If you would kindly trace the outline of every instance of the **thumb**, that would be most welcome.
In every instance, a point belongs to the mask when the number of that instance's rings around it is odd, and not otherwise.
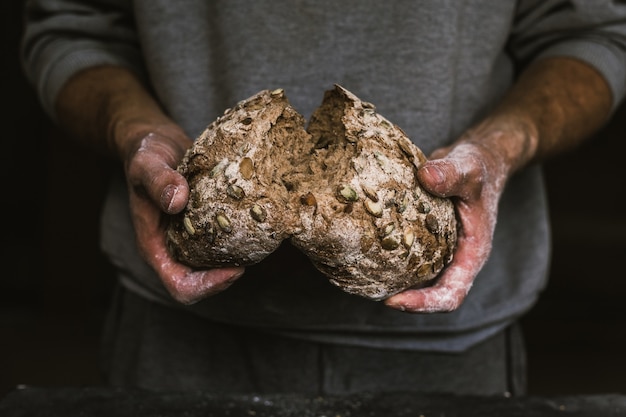
[[[455,195],[456,185],[458,183],[459,173],[457,167],[444,159],[429,160],[421,166],[417,173],[418,179],[422,185],[430,192],[440,197],[447,197]]]

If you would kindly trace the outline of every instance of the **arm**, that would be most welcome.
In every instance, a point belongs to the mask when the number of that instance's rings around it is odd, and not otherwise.
[[[142,57],[134,25],[133,8],[131,0],[59,0],[52,2],[41,0],[28,0],[25,9],[25,30],[22,40],[22,61],[26,75],[36,89],[44,109],[57,124],[84,145],[119,159],[124,166],[130,199],[130,211],[135,230],[137,245],[145,260],[156,272],[173,297],[182,303],[190,303],[222,290],[244,272],[241,268],[196,271],[176,262],[166,250],[162,218],[165,214],[176,213],[184,208],[189,191],[187,182],[174,169],[191,141],[177,124],[168,117],[146,87]]]
[[[432,287],[405,291],[385,301],[388,306],[404,311],[419,312],[452,311],[459,307],[469,291],[476,276],[488,258],[497,216],[497,205],[508,178],[523,167],[575,146],[595,132],[607,121],[614,103],[611,90],[604,77],[589,65],[575,58],[542,58],[528,67],[502,101],[488,117],[470,129],[450,147],[436,151],[432,159],[419,170],[419,178],[425,187],[435,194],[454,198],[461,225],[458,247],[453,260]]]
[[[123,162],[130,195],[130,207],[138,246],[145,259],[157,273],[173,297],[182,303],[191,303],[227,288],[231,282],[243,273],[243,268],[231,268],[197,271],[175,261],[167,251],[165,243],[165,231],[160,217],[165,213],[172,214],[184,209],[189,192],[187,181],[174,169],[191,143],[180,127],[167,117],[138,79],[127,69],[115,66],[102,66],[83,70],[72,77],[62,88],[56,102],[56,113],[59,124],[75,137],[91,147],[116,156]]]
[[[599,0],[592,3],[582,0],[520,0],[507,49],[519,67],[525,68],[508,93],[486,118],[472,127],[450,146],[435,151],[431,160],[420,169],[418,176],[425,187],[435,194],[454,198],[461,225],[458,247],[453,260],[432,287],[404,292],[385,301],[392,308],[414,312],[452,311],[460,306],[490,254],[497,215],[498,202],[508,180],[515,172],[529,165],[576,146],[599,129],[622,100],[626,86],[626,5],[608,0]]]
[[[198,271],[176,262],[167,251],[165,243],[165,232],[161,218],[164,213],[170,214],[177,213],[185,207],[189,193],[187,182],[174,168],[192,142],[179,126],[169,119],[135,76],[128,70],[120,67],[104,66],[82,71],[70,79],[61,90],[56,103],[56,112],[59,124],[75,137],[91,147],[115,155],[123,162],[130,195],[130,206],[138,247],[144,258],[157,273],[172,296],[182,303],[190,303],[225,289],[243,272],[243,268],[229,268]]]

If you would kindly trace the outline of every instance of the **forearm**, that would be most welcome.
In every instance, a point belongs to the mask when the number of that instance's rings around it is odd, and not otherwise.
[[[132,72],[122,67],[104,66],[85,70],[72,77],[61,90],[56,102],[56,110],[59,123],[62,128],[83,144],[100,152],[123,159],[134,150],[132,148],[137,139],[150,133],[161,133],[171,136],[185,136],[181,129],[167,116],[156,101]]]
[[[420,182],[426,189],[439,196],[454,198],[457,216],[460,222],[458,242],[453,259],[433,285],[425,288],[405,291],[386,300],[387,305],[402,311],[419,312],[453,311],[461,305],[490,254],[498,215],[498,205],[507,180],[514,172],[531,163],[576,145],[600,128],[607,119],[613,104],[610,91],[602,76],[581,61],[551,58],[536,63],[527,70],[495,109],[487,117],[467,131],[461,138],[449,147],[440,149],[417,171]]]
[[[511,173],[528,164],[548,158],[566,150],[573,149],[603,126],[608,119],[613,103],[611,91],[604,78],[593,68],[584,62],[568,58],[548,58],[534,63],[525,71],[500,104],[492,112],[490,119],[512,121],[521,133],[515,137],[507,137],[499,143],[487,143],[486,145],[500,150],[504,159],[508,161]],[[492,137],[486,140],[499,140]]]

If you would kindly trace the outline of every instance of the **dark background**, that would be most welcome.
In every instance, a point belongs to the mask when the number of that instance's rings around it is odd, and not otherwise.
[[[21,1],[7,0],[0,4],[2,23],[2,63],[0,70],[3,104],[0,145],[2,197],[0,301],[0,397],[20,384],[42,386],[82,386],[102,383],[98,360],[99,336],[112,285],[109,266],[98,250],[98,212],[111,162],[74,146],[57,131],[42,112],[31,88],[24,80],[18,61],[18,42],[21,31]],[[546,170],[554,233],[554,252],[550,283],[537,305],[523,321],[528,345],[529,363],[529,394],[536,395],[626,393],[626,275],[623,264],[626,257],[626,213],[618,200],[623,199],[626,144],[626,106],[622,106],[605,129],[580,148],[548,162]]]

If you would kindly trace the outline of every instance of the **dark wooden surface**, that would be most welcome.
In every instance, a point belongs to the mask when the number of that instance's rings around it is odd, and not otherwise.
[[[516,398],[442,395],[417,395],[413,393],[385,393],[327,397],[296,395],[256,395],[220,396],[199,392],[151,392],[135,390],[127,391],[96,388],[68,388],[46,389],[29,388],[13,392],[0,402],[0,414],[4,417],[65,417],[70,416],[93,417],[212,417],[318,417],[322,416],[337,417],[424,417],[428,416],[467,417],[614,417],[626,415],[626,397],[615,395],[552,397],[530,397]]]

